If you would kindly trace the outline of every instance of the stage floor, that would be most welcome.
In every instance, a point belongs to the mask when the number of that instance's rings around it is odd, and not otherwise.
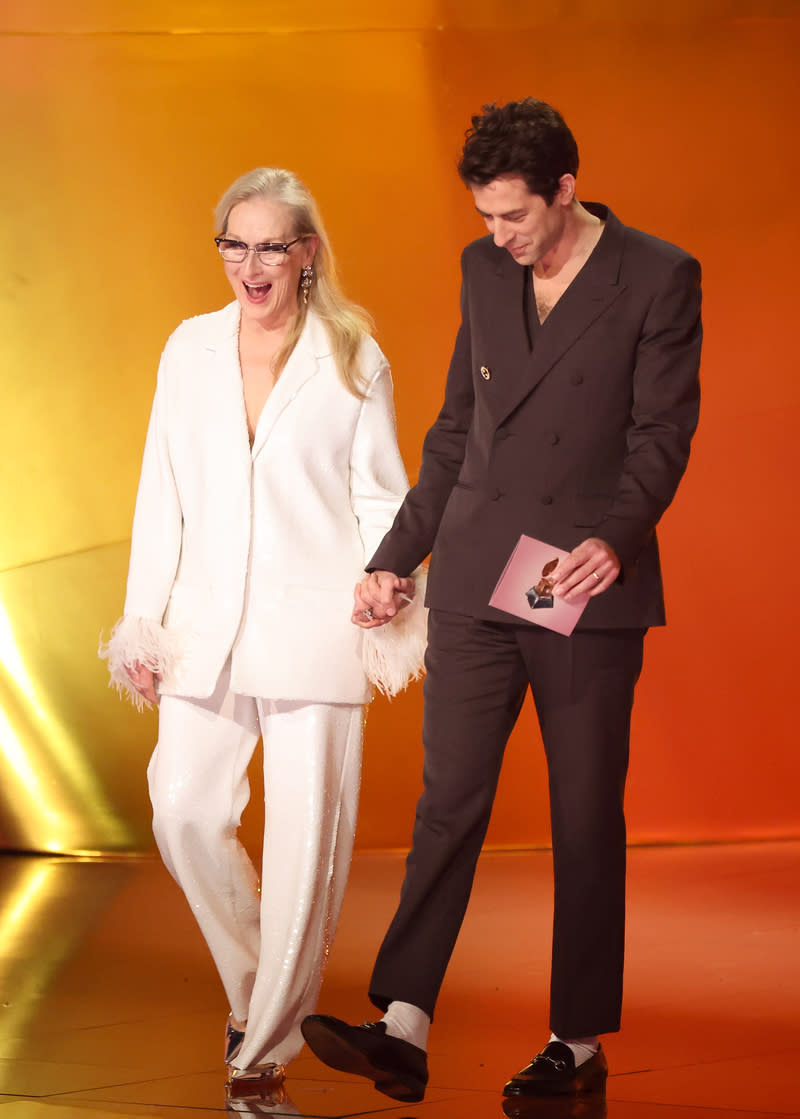
[[[0,1119],[108,1119],[126,1116],[208,1119],[226,1112],[220,1050],[227,1005],[183,897],[156,859],[87,860],[7,855],[0,858]],[[524,1113],[539,1119],[707,1119],[800,1116],[800,841],[640,849],[630,851],[628,947],[623,1031],[604,1040],[610,1068],[605,1106],[537,1106]],[[551,895],[549,852],[485,853],[466,921],[443,991],[430,1041],[431,1086],[422,1105],[398,1105],[365,1083],[327,1069],[305,1050],[289,1069],[287,1101],[249,1113],[314,1117],[383,1116],[405,1119],[502,1119],[502,1083],[545,1043]],[[375,1016],[364,994],[372,959],[393,909],[402,875],[401,856],[363,853],[355,858],[342,921],[326,975],[319,1009],[358,1022]]]

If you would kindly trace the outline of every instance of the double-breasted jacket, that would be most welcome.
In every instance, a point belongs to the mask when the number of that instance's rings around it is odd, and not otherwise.
[[[409,492],[390,530],[369,565],[406,575],[431,551],[427,604],[438,609],[491,620],[513,620],[488,605],[494,586],[522,533],[569,551],[587,537],[600,537],[614,548],[623,564],[620,578],[607,592],[590,600],[579,624],[583,628],[647,627],[665,622],[656,525],[673,496],[686,465],[699,406],[700,270],[697,261],[678,247],[624,225],[603,205],[585,204],[606,223],[595,249],[542,325],[530,324],[531,272],[486,236],[466,247],[462,259],[462,319],[449,370],[443,407],[425,439],[419,481]]]

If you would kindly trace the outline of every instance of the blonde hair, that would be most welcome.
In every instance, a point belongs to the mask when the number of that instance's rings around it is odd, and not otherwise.
[[[339,374],[348,391],[358,398],[364,397],[364,377],[359,365],[359,353],[364,336],[372,331],[372,320],[366,311],[346,298],[340,288],[331,247],[315,201],[303,183],[290,171],[278,168],[261,167],[242,175],[225,192],[216,208],[215,217],[218,230],[224,236],[231,211],[239,203],[259,198],[282,203],[291,211],[294,236],[317,235],[318,245],[313,264],[314,274],[306,305],[298,291],[298,310],[273,364],[276,376],[283,369],[301,334],[309,307],[313,308],[327,329]]]

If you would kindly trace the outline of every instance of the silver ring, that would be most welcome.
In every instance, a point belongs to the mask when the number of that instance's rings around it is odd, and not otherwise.
[[[598,581],[601,581],[601,578],[596,571],[593,571],[592,574],[594,578]]]
[[[368,607],[363,610],[364,617],[368,620],[373,620],[373,609],[370,607]]]

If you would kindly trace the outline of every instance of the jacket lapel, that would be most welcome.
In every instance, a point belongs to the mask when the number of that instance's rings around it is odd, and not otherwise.
[[[248,456],[254,458],[264,446],[280,415],[294,399],[304,384],[317,373],[320,359],[331,352],[326,330],[313,312],[309,312],[301,335],[265,405],[259,418],[252,447],[250,447],[238,350],[238,337],[241,309],[236,301],[223,308],[221,327],[217,324],[205,343],[207,349],[214,353],[215,380],[220,391],[215,396],[216,422],[234,433],[234,445],[241,446]]]
[[[320,358],[331,352],[326,330],[313,312],[309,311],[303,330],[298,341],[265,404],[257,425],[252,448],[253,460],[260,453],[283,412],[295,399],[302,388],[318,371]]]
[[[503,289],[501,295],[504,313],[497,317],[498,338],[505,330],[504,345],[519,353],[514,362],[520,372],[492,400],[492,414],[498,426],[528,396],[594,322],[603,315],[625,289],[619,282],[625,227],[604,207],[584,205],[606,217],[606,227],[591,256],[553,308],[546,321],[536,332],[534,349],[531,354],[525,335],[524,299],[528,298],[523,286],[531,282],[528,270],[517,265],[507,252],[497,272]]]
[[[249,459],[249,440],[238,352],[238,337],[240,310],[238,302],[232,302],[221,311],[221,324],[216,323],[205,344],[207,349],[213,352],[214,404],[214,425],[217,430],[224,429],[230,432],[230,445],[241,451],[243,462]]]

